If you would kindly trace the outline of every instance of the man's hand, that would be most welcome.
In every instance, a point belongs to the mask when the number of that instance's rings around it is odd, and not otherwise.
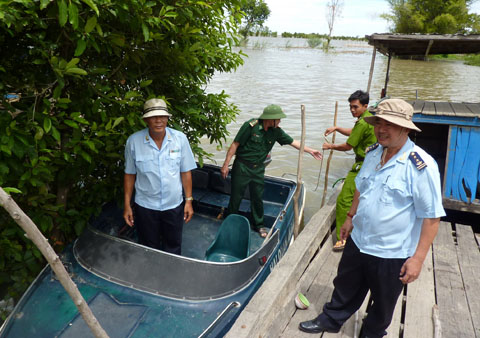
[[[184,212],[184,219],[185,223],[188,223],[191,219],[194,213],[192,203],[192,201],[185,201]]]
[[[336,131],[336,126],[332,126],[332,127],[327,128],[324,134],[326,136],[327,136],[335,131]]]
[[[351,232],[353,229],[353,225],[352,221],[350,217],[347,217],[345,221],[340,230],[340,239],[342,240],[346,240],[349,236]]]
[[[400,271],[400,276],[399,278],[403,284],[407,284],[412,282],[416,280],[420,274],[422,268],[423,262],[419,259],[414,256],[413,256],[409,258],[408,258],[403,265]]]
[[[229,171],[228,165],[224,164],[221,169],[221,176],[224,178],[222,179],[226,179],[228,175]]]
[[[332,149],[333,145],[333,144],[326,142],[322,145],[322,149],[325,150]]]
[[[133,211],[132,210],[130,206],[131,205],[126,205],[123,213],[123,217],[126,223],[131,227],[133,227],[134,223]]]
[[[322,160],[323,158],[323,156],[321,152],[315,149],[312,149],[310,153],[316,160]]]

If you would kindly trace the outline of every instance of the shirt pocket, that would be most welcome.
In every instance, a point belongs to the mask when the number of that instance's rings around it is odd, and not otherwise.
[[[370,174],[369,174],[366,172],[360,172],[357,174],[356,183],[356,188],[360,193],[364,193],[369,189],[370,183],[369,185],[370,178]]]
[[[155,172],[156,166],[156,162],[154,158],[155,157],[145,156],[138,156],[135,161],[135,164],[139,172],[144,173]]]
[[[390,205],[395,204],[400,205],[404,205],[405,203],[412,195],[408,186],[405,182],[398,180],[393,180],[389,175],[385,181],[382,188],[382,193],[380,197],[380,202],[385,205]]]
[[[173,148],[175,149],[170,149],[167,159],[168,168],[170,173],[174,173],[180,170],[181,153],[181,149],[179,148]]]

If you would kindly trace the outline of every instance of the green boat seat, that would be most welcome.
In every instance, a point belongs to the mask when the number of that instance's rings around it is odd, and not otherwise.
[[[205,256],[205,260],[216,262],[232,262],[241,260],[246,258],[249,256],[250,246],[250,225],[248,220],[246,217],[236,214],[229,214],[222,223],[216,235],[216,238],[207,250]]]

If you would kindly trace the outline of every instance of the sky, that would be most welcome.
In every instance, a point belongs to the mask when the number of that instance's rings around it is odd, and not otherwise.
[[[276,31],[279,35],[283,32],[292,32],[328,34],[328,28],[325,13],[327,0],[264,0],[272,12],[265,24],[271,31]],[[343,7],[341,15],[334,24],[332,35],[337,36],[356,36],[361,37],[375,33],[383,33],[388,32],[388,22],[380,17],[381,14],[390,12],[387,0],[343,0]],[[471,7],[471,12],[480,13],[480,0]]]

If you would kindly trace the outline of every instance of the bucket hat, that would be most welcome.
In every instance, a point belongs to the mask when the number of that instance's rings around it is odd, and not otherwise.
[[[143,114],[142,118],[144,119],[147,118],[155,116],[166,116],[170,117],[172,115],[168,113],[167,106],[164,100],[155,98],[146,101],[144,105]]]
[[[380,118],[399,126],[420,132],[422,131],[412,122],[413,113],[413,109],[412,105],[401,99],[387,99],[382,101],[378,104],[376,108],[371,109],[370,111],[376,114],[373,116],[364,117],[364,119],[368,124],[374,125],[376,119]]]
[[[258,118],[260,119],[265,120],[271,119],[273,120],[278,119],[285,118],[287,117],[279,105],[271,104],[264,108],[262,115]]]

